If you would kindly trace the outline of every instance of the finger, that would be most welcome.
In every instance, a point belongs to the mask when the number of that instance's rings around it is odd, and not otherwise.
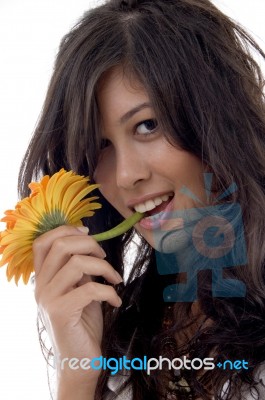
[[[45,242],[37,242],[38,250],[35,249],[35,258],[36,282],[42,282],[42,284],[49,282],[52,278],[63,265],[67,263],[71,256],[75,254],[90,254],[103,259],[106,255],[104,251],[94,239],[86,235],[76,235],[74,236],[65,236],[57,238],[53,241],[49,249],[48,253],[45,254],[45,251],[48,247]],[[40,267],[39,262],[43,259],[43,263]]]
[[[43,234],[36,239],[33,243],[33,250],[34,262],[35,274],[37,275],[39,272],[46,256],[55,240],[61,237],[72,236],[74,235],[79,236],[84,236],[88,234],[88,229],[85,227],[77,227],[64,225]]]
[[[91,276],[101,276],[105,278],[109,282],[113,284],[118,284],[122,282],[122,278],[118,273],[107,261],[100,259],[96,259],[95,257],[80,255],[79,254],[71,257],[65,266],[58,271],[58,272],[50,282],[49,285],[49,289],[51,296],[56,295],[61,295],[66,293],[81,281],[84,275],[88,276],[88,280],[91,281]],[[88,282],[83,282],[84,284]]]
[[[97,242],[92,238],[88,236],[69,236],[56,239],[52,245],[48,254],[42,266],[38,276],[36,277],[37,283],[43,285],[47,284],[66,263],[70,260],[73,255],[91,255],[103,259],[106,255]]]
[[[108,285],[102,284],[95,282],[89,282],[86,284],[81,286],[66,294],[62,298],[64,299],[65,303],[69,305],[69,313],[76,312],[82,313],[83,309],[87,306],[93,301],[106,301],[110,304],[115,307],[120,307],[122,303],[121,299],[118,295],[113,287]]]

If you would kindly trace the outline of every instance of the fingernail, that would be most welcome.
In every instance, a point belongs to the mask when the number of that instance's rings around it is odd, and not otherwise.
[[[116,276],[119,281],[119,283],[123,282],[123,279],[120,274],[116,271],[115,272]]]
[[[122,301],[120,297],[118,297],[118,303],[117,307],[120,307],[122,305]]]
[[[107,255],[106,252],[102,249],[104,248],[101,248],[102,254],[105,259]]]
[[[88,234],[89,230],[88,227],[82,226],[78,227],[77,228],[80,232]]]

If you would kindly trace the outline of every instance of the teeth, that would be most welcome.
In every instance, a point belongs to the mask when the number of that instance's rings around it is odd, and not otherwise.
[[[156,207],[156,203],[152,200],[149,200],[145,203],[146,211],[149,211],[155,208]]]
[[[134,207],[135,211],[143,213],[147,211],[150,211],[159,205],[163,202],[167,201],[169,199],[170,195],[162,195],[164,196],[157,197],[151,200],[147,200],[146,202],[142,203],[139,204]]]
[[[156,206],[160,205],[162,202],[167,200],[168,199],[164,200],[163,198],[157,198],[153,200],[155,201],[154,202]],[[163,197],[165,197],[164,195]]]
[[[135,211],[142,213],[144,213],[146,210],[146,208],[144,204],[140,204],[135,207]]]

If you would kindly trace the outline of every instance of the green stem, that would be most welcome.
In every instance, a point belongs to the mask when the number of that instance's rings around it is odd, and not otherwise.
[[[91,236],[98,242],[110,239],[120,235],[126,232],[127,231],[144,217],[144,213],[136,212],[135,213],[121,223],[115,227],[105,232],[104,232],[97,234]]]

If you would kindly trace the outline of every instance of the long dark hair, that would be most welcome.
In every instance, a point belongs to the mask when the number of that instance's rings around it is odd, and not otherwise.
[[[63,167],[92,177],[100,150],[100,115],[97,102],[97,87],[107,71],[116,66],[122,66],[125,72],[137,78],[147,90],[159,122],[165,129],[167,138],[172,145],[177,145],[201,158],[211,168],[220,192],[236,181],[238,191],[232,196],[241,206],[248,252],[248,265],[229,272],[246,284],[247,294],[242,298],[212,298],[206,288],[208,280],[204,278],[205,289],[197,294],[204,321],[195,320],[196,332],[184,345],[178,345],[172,351],[173,355],[189,354],[198,357],[222,355],[223,359],[248,359],[249,369],[235,372],[216,368],[201,375],[191,374],[190,384],[195,395],[207,399],[209,386],[216,399],[220,398],[223,385],[228,381],[227,399],[239,397],[243,387],[255,387],[255,372],[260,363],[265,360],[264,351],[265,342],[264,269],[265,243],[264,239],[265,223],[264,179],[265,175],[265,113],[262,76],[258,65],[251,54],[254,49],[264,59],[264,53],[246,31],[222,13],[208,0],[111,0],[89,11],[62,40],[41,117],[21,167],[19,185],[21,197],[28,194],[27,184],[34,178],[46,173],[51,174]],[[157,274],[154,250],[140,237],[134,262],[127,284],[119,289],[123,299],[123,307],[114,311],[105,304],[105,333],[103,343],[103,355],[113,357],[128,354],[133,357],[144,355],[155,356],[163,353],[162,342],[187,328],[187,320],[191,321],[191,303],[175,304],[170,315],[172,324],[166,333],[162,323],[164,312],[162,277]],[[159,399],[161,375],[146,376],[143,371],[132,371],[129,381],[133,386],[134,399]],[[109,260],[120,272],[124,273],[124,257],[135,232],[132,230],[126,234],[103,244]],[[122,218],[109,203],[103,199],[103,208],[89,221],[91,230],[103,231],[115,225]],[[100,378],[96,398],[101,400],[108,391],[106,370]]]

